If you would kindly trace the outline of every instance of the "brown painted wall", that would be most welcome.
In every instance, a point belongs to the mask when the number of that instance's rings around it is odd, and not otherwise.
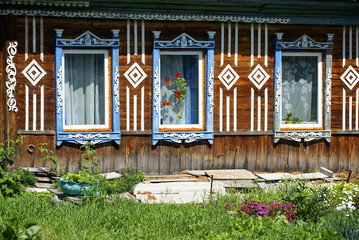
[[[32,53],[32,18],[29,17],[29,58],[25,62],[25,17],[16,17],[16,38],[19,44],[16,60],[18,72],[17,76],[16,97],[19,109],[14,122],[18,130],[25,130],[25,84],[29,87],[30,96],[35,93],[40,97],[40,86],[45,85],[45,128],[46,134],[27,134],[25,140],[22,153],[22,166],[41,166],[39,146],[43,142],[48,142],[59,158],[68,165],[68,170],[75,171],[80,167],[81,150],[74,144],[66,143],[55,149],[55,137],[50,131],[55,131],[54,53],[54,29],[64,29],[63,38],[74,38],[88,30],[102,38],[110,38],[112,29],[120,29],[120,102],[122,142],[120,146],[116,146],[112,143],[101,144],[95,148],[102,160],[102,171],[117,170],[128,165],[148,173],[158,173],[162,174],[175,173],[187,169],[246,168],[250,170],[267,171],[296,170],[308,171],[323,166],[336,171],[352,168],[357,171],[359,135],[358,131],[345,132],[346,135],[333,135],[330,143],[319,141],[308,143],[296,143],[283,140],[274,145],[271,134],[273,122],[273,100],[274,32],[284,32],[283,41],[294,41],[305,33],[318,42],[326,41],[326,33],[334,33],[332,96],[332,113],[331,122],[333,131],[340,131],[342,127],[342,88],[346,90],[347,97],[353,96],[353,111],[355,107],[355,96],[356,86],[351,92],[339,78],[350,65],[355,66],[355,59],[347,59],[346,67],[342,68],[342,26],[282,25],[268,24],[268,67],[264,67],[264,24],[262,24],[261,49],[261,58],[257,58],[257,30],[258,24],[254,24],[254,65],[250,68],[250,24],[239,24],[238,38],[238,68],[234,64],[234,22],[231,26],[231,58],[227,55],[228,44],[228,24],[225,22],[224,47],[224,63],[221,67],[221,23],[193,22],[165,22],[145,21],[145,66],[141,61],[141,21],[138,21],[138,55],[134,57],[134,21],[131,21],[131,62],[127,65],[127,20],[68,19],[60,18],[44,18],[44,61],[40,61],[39,17],[36,18],[36,52]],[[215,66],[214,131],[217,132],[212,146],[205,142],[181,145],[169,143],[161,143],[154,147],[150,143],[152,91],[152,31],[162,31],[160,40],[170,40],[184,32],[199,40],[207,40],[207,31],[216,31]],[[126,132],[126,87],[130,88],[130,102],[131,110],[130,129],[133,129],[133,95],[137,95],[140,104],[141,88],[145,87],[145,131]],[[255,95],[264,98],[264,90],[268,88],[268,132],[257,131],[257,114],[254,115],[254,132],[250,133],[250,117],[251,107],[250,103],[251,87]],[[237,132],[233,132],[233,100],[230,104],[230,132],[219,133],[219,90],[223,89],[224,104],[223,112],[225,113],[226,96],[233,98],[233,89],[237,86]],[[34,58],[38,62],[47,74],[35,87],[20,73]],[[146,73],[147,77],[135,90],[123,75],[128,69],[136,61]],[[261,65],[270,76],[268,82],[259,90],[248,80],[248,76],[257,64]],[[239,74],[240,78],[231,89],[227,90],[217,77],[228,64]],[[141,117],[140,105],[137,106],[137,128],[141,125]],[[40,107],[37,106],[37,129],[40,129]],[[26,149],[32,143],[36,150],[31,154]],[[32,112],[30,108],[29,126],[32,130]],[[227,118],[223,115],[223,130],[225,131]],[[264,117],[264,102],[262,102],[261,109]],[[32,96],[28,105],[32,107]],[[257,101],[253,111],[257,112]],[[265,120],[261,120],[261,131]],[[1,70],[3,72],[5,67],[3,63]],[[348,47],[349,41],[347,36],[346,41]],[[350,48],[346,47],[347,55]],[[353,46],[353,56],[355,56],[355,51]],[[353,114],[353,124],[355,119]]]

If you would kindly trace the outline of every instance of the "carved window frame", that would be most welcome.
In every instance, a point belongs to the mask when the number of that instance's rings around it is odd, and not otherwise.
[[[163,141],[179,143],[190,143],[195,141],[208,140],[211,145],[214,137],[213,126],[214,88],[214,48],[215,44],[214,39],[215,32],[207,32],[208,36],[207,41],[198,41],[187,34],[183,33],[172,40],[168,41],[159,40],[161,31],[153,31],[153,65],[152,86],[153,84],[152,95],[152,145],[156,145],[159,141]],[[174,51],[181,52],[200,51],[204,52],[203,56],[204,72],[204,96],[203,101],[204,105],[203,109],[204,113],[204,118],[203,120],[204,130],[184,129],[166,129],[160,127],[160,106],[161,102],[160,83],[160,59],[161,51],[164,52]]]
[[[62,37],[63,29],[56,29],[55,32],[56,45],[55,54],[55,87],[56,131],[56,145],[59,146],[64,142],[69,142],[77,144],[84,144],[89,141],[96,144],[99,143],[114,141],[115,143],[120,144],[121,136],[120,131],[119,86],[119,30],[112,30],[112,39],[101,39],[94,34],[88,31],[73,39],[63,39]],[[110,129],[93,129],[86,131],[86,129],[65,129],[64,122],[64,111],[63,107],[64,103],[64,68],[63,55],[64,51],[75,50],[78,52],[79,48],[85,52],[91,50],[111,50],[111,63],[111,84],[109,98],[111,109],[109,110],[111,126]]]
[[[305,34],[293,42],[282,42],[283,33],[275,33],[275,54],[274,75],[275,73],[274,82],[274,113],[273,140],[276,144],[281,139],[289,140],[299,142],[308,142],[313,140],[324,139],[330,143],[331,133],[330,127],[331,123],[330,117],[331,115],[331,96],[332,74],[333,34],[330,33],[326,34],[326,42],[317,42]],[[297,129],[293,128],[289,129],[281,129],[281,124],[282,118],[281,114],[282,104],[282,55],[287,52],[304,52],[321,53],[323,54],[322,63],[322,96],[322,126],[320,130],[314,128],[310,129]]]

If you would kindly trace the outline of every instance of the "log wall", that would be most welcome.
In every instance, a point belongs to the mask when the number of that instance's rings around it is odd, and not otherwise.
[[[349,59],[349,25],[346,29],[346,63],[344,67],[342,63],[343,49],[343,26],[289,25],[268,24],[268,66],[264,66],[265,24],[238,24],[238,65],[234,65],[235,53],[235,23],[223,23],[223,38],[221,37],[222,23],[212,22],[170,22],[144,21],[145,45],[145,65],[142,61],[141,21],[137,21],[137,30],[133,21],[119,20],[79,19],[27,17],[12,17],[5,25],[14,24],[14,38],[19,44],[16,57],[17,75],[16,98],[19,109],[9,127],[4,123],[6,129],[11,128],[26,136],[22,150],[22,166],[41,166],[39,147],[40,143],[47,142],[62,162],[66,163],[70,172],[81,168],[81,151],[76,144],[65,143],[59,147],[55,147],[54,29],[64,29],[63,38],[74,38],[89,30],[101,38],[110,38],[112,29],[120,29],[120,85],[121,143],[118,147],[112,143],[99,144],[96,149],[102,160],[102,171],[118,170],[127,166],[152,174],[171,174],[186,169],[242,168],[259,171],[309,171],[323,166],[335,171],[352,169],[357,171],[359,132],[354,126],[357,117],[352,113],[353,130],[348,130],[349,114],[345,116],[346,129],[343,129],[343,88],[346,94],[346,112],[350,108],[348,98],[352,97],[352,109],[355,110],[357,85],[350,91],[340,78],[350,65],[357,69],[355,55],[355,25],[352,29],[352,59]],[[216,31],[215,40],[215,74],[214,123],[215,138],[213,145],[203,142],[197,142],[190,144],[178,144],[161,142],[155,146],[151,146],[152,68],[152,31],[162,31],[160,40],[170,40],[184,32],[198,40],[207,40],[207,31]],[[326,33],[334,33],[331,128],[333,132],[331,143],[316,141],[308,143],[299,143],[284,141],[274,144],[272,136],[273,124],[274,32],[284,32],[283,41],[293,41],[304,34],[319,42],[326,42]],[[34,87],[21,73],[33,59],[46,71],[45,77]],[[138,63],[148,76],[137,88],[133,88],[123,75],[134,63]],[[248,76],[259,63],[271,78],[259,90],[249,81]],[[236,71],[240,78],[228,91],[217,77],[228,64]],[[41,86],[45,93],[44,117],[44,131],[40,131],[40,104]],[[144,130],[140,131],[141,121],[141,91],[144,87]],[[264,130],[265,88],[268,93],[268,102],[267,131]],[[4,95],[5,87],[1,86],[1,112],[6,113]],[[130,35],[130,62],[127,61],[127,39],[128,23]],[[29,116],[25,115],[26,97],[26,88],[29,89]],[[134,95],[137,95],[137,122],[134,123]],[[258,30],[260,26],[261,57],[258,57]],[[33,93],[37,96],[36,115],[33,114]],[[0,74],[3,80],[6,65],[2,59]],[[257,97],[260,97],[260,127],[258,127],[258,110]],[[130,107],[129,125],[127,125],[127,100]],[[230,115],[226,115],[227,97],[229,98]],[[138,54],[134,55],[136,29]],[[36,148],[31,154],[27,149],[31,144]],[[1,57],[5,59],[4,50],[6,43],[1,41],[3,51]],[[254,50],[253,65],[251,66],[251,46]],[[36,116],[36,130],[33,131],[33,116]],[[219,105],[221,90],[223,94],[223,106]],[[29,123],[29,131],[25,131],[26,117]],[[253,46],[251,42],[251,27],[254,33]],[[223,64],[220,50],[223,43]],[[3,17],[1,30],[6,32],[4,25]],[[252,91],[255,105],[251,106]],[[2,133],[0,137],[5,140],[6,134]],[[234,88],[238,97],[234,100]],[[229,41],[231,46],[229,55],[228,48]],[[133,130],[136,123],[138,131]],[[234,109],[236,99],[236,115]],[[251,120],[251,112],[255,113]],[[236,126],[233,122],[237,117]],[[43,60],[41,53],[43,47]],[[6,121],[0,117],[0,121]]]

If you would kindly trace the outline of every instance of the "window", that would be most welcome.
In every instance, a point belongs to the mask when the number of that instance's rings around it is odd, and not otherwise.
[[[303,141],[307,142],[312,140],[325,139],[329,142],[331,134],[330,127],[331,97],[331,83],[332,77],[331,73],[333,44],[333,34],[327,34],[327,42],[316,42],[305,34],[293,42],[282,42],[283,33],[276,33],[275,58],[274,103],[274,142],[278,142],[280,139],[291,140],[299,142]]]
[[[282,115],[281,128],[293,128],[297,129],[304,128],[322,128],[322,62],[321,53],[302,53],[284,52],[282,56]]]
[[[203,60],[202,52],[169,52],[165,51],[160,53],[160,64],[161,94],[161,98],[160,129],[172,129],[191,128],[203,130],[204,129],[203,122]]]
[[[187,143],[202,140],[208,140],[211,144],[213,141],[213,84],[214,78],[213,74],[214,62],[214,32],[209,32],[208,41],[198,41],[184,33],[170,41],[159,41],[160,32],[154,30],[153,65],[153,94],[152,117],[152,144],[155,145],[159,140],[180,143],[184,142]]]
[[[113,39],[101,39],[90,32],[86,32],[74,39],[63,39],[62,34],[63,30],[57,28],[56,35],[55,68],[57,73],[55,82],[56,86],[56,122],[57,144],[58,146],[65,142],[69,142],[83,144],[88,141],[95,143],[114,141],[118,144],[120,143],[119,106],[119,43],[118,34],[119,30],[112,30],[113,34]]]
[[[64,82],[65,82],[64,99],[64,129],[81,129],[85,130],[96,129],[109,129],[109,96],[108,57],[108,52],[105,50],[76,50],[63,50]]]

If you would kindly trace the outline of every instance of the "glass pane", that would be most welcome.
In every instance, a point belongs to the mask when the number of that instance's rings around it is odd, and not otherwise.
[[[188,124],[199,124],[199,78],[198,67],[199,55],[161,55],[161,62],[160,60],[161,71],[161,124],[165,125]]]
[[[318,80],[317,71],[318,73],[317,65],[318,61],[317,56],[283,56],[282,61],[282,124],[295,124],[318,123]]]
[[[65,62],[65,125],[101,125],[105,124],[105,86],[104,63],[104,54],[64,54]]]

